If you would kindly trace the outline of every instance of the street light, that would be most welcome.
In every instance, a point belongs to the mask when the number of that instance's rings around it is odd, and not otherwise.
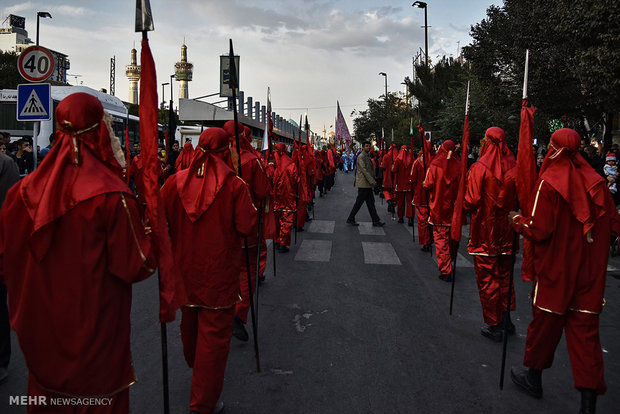
[[[425,25],[424,23],[425,33],[425,66],[428,66],[428,38],[427,11],[427,3],[425,2],[419,1],[415,1],[412,5],[413,7],[422,8],[424,9]]]
[[[37,21],[36,40],[36,44],[38,47],[39,43],[39,21],[40,17],[45,18],[52,18],[51,14],[48,12],[37,12]]]
[[[164,109],[165,107],[165,93],[164,86],[168,85],[170,83],[168,82],[161,84],[162,88],[162,96],[161,109]]]
[[[385,77],[385,94],[386,104],[387,102],[387,74],[385,72],[381,72],[378,74]]]

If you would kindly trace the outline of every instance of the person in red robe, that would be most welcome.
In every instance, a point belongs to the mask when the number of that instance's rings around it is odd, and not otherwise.
[[[230,158],[229,134],[221,128],[210,128],[202,132],[190,169],[180,171],[168,179],[162,189],[162,196],[168,221],[174,257],[184,281],[189,302],[182,308],[181,335],[185,360],[193,370],[190,403],[191,413],[207,413],[220,412],[224,405],[218,402],[223,386],[224,375],[232,334],[236,304],[239,300],[240,286],[239,279],[243,236],[252,236],[256,231],[257,211],[253,205],[250,191],[246,183],[235,175]]]
[[[274,190],[274,208],[277,230],[276,248],[282,253],[288,252],[290,244],[292,226],[294,225],[293,220],[297,202],[297,188],[299,184],[299,178],[296,166],[292,159],[288,156],[285,143],[277,143],[275,157],[276,165],[273,182]]]
[[[456,247],[450,240],[450,228],[453,211],[456,200],[461,172],[460,162],[454,155],[455,145],[453,141],[447,139],[441,146],[437,154],[430,164],[423,186],[429,193],[430,216],[428,221],[433,227],[433,235],[435,244],[438,267],[440,273],[439,278],[445,281],[451,281],[453,267],[452,262]]]
[[[320,151],[316,150],[314,153],[315,166],[314,173],[314,182],[319,191],[319,197],[323,197],[324,187],[324,172],[323,159]]]
[[[388,206],[388,212],[395,212],[394,175],[392,171],[392,166],[398,154],[398,150],[395,144],[392,143],[390,148],[386,154],[382,158],[380,167],[383,171],[383,178],[382,185],[384,197]]]
[[[58,104],[55,114],[57,125],[56,142],[39,167],[10,189],[0,215],[0,277],[7,287],[11,325],[17,335],[29,372],[28,397],[45,397],[47,401],[57,397],[110,397],[109,404],[94,407],[54,406],[53,413],[129,413],[129,387],[137,381],[130,350],[130,315],[132,296],[132,284],[144,279],[154,272],[155,263],[150,240],[140,218],[136,199],[121,176],[125,162],[119,139],[113,135],[112,120],[97,98],[85,93],[76,93],[68,96]],[[28,405],[28,413],[51,412],[48,405]]]
[[[505,143],[506,133],[499,127],[490,127],[486,132],[483,140],[480,158],[469,170],[467,178],[467,187],[464,199],[464,209],[472,214],[468,247],[468,253],[474,257],[474,265],[484,321],[486,325],[481,330],[481,334],[498,342],[502,341],[503,329],[508,333],[515,333],[515,328],[510,319],[510,314],[507,310],[508,290],[512,290],[511,310],[515,310],[514,288],[509,286],[512,263],[515,246],[513,246],[514,233],[510,224],[505,218],[508,213],[516,208],[516,159]]]
[[[432,246],[431,227],[428,221],[430,209],[428,203],[427,191],[423,187],[425,175],[422,150],[419,155],[413,162],[411,170],[410,179],[413,185],[413,199],[412,204],[415,208],[418,220],[418,241],[422,251],[429,252]]]
[[[605,303],[604,294],[610,237],[620,234],[620,219],[605,181],[579,154],[580,136],[575,130],[564,128],[554,132],[536,184],[536,194],[530,218],[515,212],[508,213],[515,229],[534,243],[534,282],[531,295],[533,318],[528,327],[525,349],[524,364],[526,369],[513,367],[511,373],[512,381],[534,397],[542,397],[541,371],[551,367],[555,350],[564,332],[573,373],[574,387],[581,391],[581,413],[594,413],[597,395],[603,395],[607,389],[603,373],[603,360],[599,332],[599,316]]]
[[[404,144],[394,162],[391,170],[394,176],[394,189],[396,197],[397,213],[399,219],[398,223],[404,223],[404,216],[406,215],[408,219],[408,225],[413,227],[413,216],[412,195],[410,175],[413,159],[408,147]]]
[[[295,224],[297,232],[302,232],[307,219],[307,203],[312,200],[309,196],[307,168],[307,163],[305,157],[305,151],[301,146],[297,146],[293,154],[292,159],[296,167],[300,181],[297,191],[296,213],[295,216],[296,220]]]
[[[184,145],[175,162],[175,170],[178,171],[188,168],[191,164],[191,161],[193,154],[194,149],[191,141],[187,141]]]
[[[262,207],[262,215],[266,206],[266,201],[271,191],[271,185],[258,154],[251,145],[251,130],[238,122],[239,137],[241,152],[241,177],[248,184],[253,204],[256,208]],[[236,338],[242,341],[248,341],[249,336],[245,328],[247,321],[250,304],[245,251],[239,264],[240,269],[239,281],[242,300],[236,304],[233,334]],[[256,259],[260,249],[259,277],[263,275],[266,266],[267,254],[266,242],[263,233],[259,242],[258,238],[258,224],[251,235],[247,237],[252,292],[256,292]],[[234,121],[227,121],[222,128],[230,135],[231,148],[236,148]],[[245,244],[241,243],[240,247],[244,248]]]

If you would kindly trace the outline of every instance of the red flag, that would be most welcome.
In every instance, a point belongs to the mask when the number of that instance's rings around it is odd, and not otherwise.
[[[530,216],[533,205],[533,198],[537,176],[534,151],[533,146],[533,117],[536,109],[532,107],[528,107],[528,103],[527,99],[523,99],[522,103],[518,150],[517,159],[517,190],[520,207],[524,216]],[[524,281],[530,281],[534,280],[533,258],[533,243],[528,239],[524,237],[524,245],[522,271],[522,277]]]
[[[469,140],[469,118],[467,114],[465,117],[462,143],[461,164],[462,168],[458,192],[451,224],[451,239],[457,242],[460,242],[462,233],[463,215],[463,206],[466,187],[467,161],[468,151],[467,151]]]
[[[130,179],[130,174],[131,154],[129,142],[129,127],[130,126],[126,125],[125,145],[126,155],[126,180],[129,185]]]
[[[534,151],[533,146],[533,116],[536,109],[532,107],[528,107],[528,102],[525,98],[522,102],[521,117],[519,136],[517,163],[517,190],[521,208],[525,216],[530,215],[533,202],[532,195],[537,177]]]
[[[154,250],[156,254],[159,271],[160,305],[159,317],[162,323],[170,322],[175,319],[176,310],[186,303],[186,297],[180,274],[174,264],[170,239],[164,209],[159,190],[159,178],[161,171],[161,165],[157,155],[158,145],[157,112],[158,104],[155,66],[147,38],[143,38],[142,42],[139,117],[142,152],[144,163],[143,173],[144,177],[146,209],[146,216],[152,228],[152,239]]]

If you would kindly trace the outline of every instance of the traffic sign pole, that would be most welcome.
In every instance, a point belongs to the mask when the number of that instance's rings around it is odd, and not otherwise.
[[[38,153],[37,149],[38,145],[38,137],[40,129],[40,121],[36,121],[38,122],[34,122],[33,129],[33,170],[37,169]]]

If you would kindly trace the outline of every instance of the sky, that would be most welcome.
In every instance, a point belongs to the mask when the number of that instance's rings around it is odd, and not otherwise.
[[[219,92],[219,56],[228,53],[228,40],[233,39],[235,53],[240,56],[240,89],[263,104],[270,86],[273,111],[285,118],[297,120],[306,112],[313,131],[322,135],[324,125],[328,132],[336,116],[336,102],[339,101],[349,129],[353,134],[352,112],[365,110],[368,98],[377,99],[385,93],[385,79],[379,72],[388,74],[388,92],[403,91],[404,76],[413,76],[412,59],[424,45],[424,9],[411,7],[413,1],[343,0],[150,0],[155,30],[149,33],[150,45],[154,56],[159,84],[169,81],[184,41],[188,47],[188,61],[194,64],[193,81],[189,83],[189,97],[194,98]],[[130,63],[130,51],[135,45],[139,56],[141,35],[135,32],[135,2],[126,0],[54,0],[18,2],[3,0],[0,9],[0,22],[12,13],[25,18],[29,38],[36,39],[36,11],[49,11],[53,19],[40,19],[40,44],[69,56],[71,64],[69,83],[81,83],[94,89],[109,88],[110,57],[116,56],[116,96],[127,101],[129,85],[124,66]],[[501,1],[481,0],[427,0],[429,56],[434,63],[442,56],[457,56],[458,48],[470,44],[469,27],[485,18],[487,9],[491,4],[501,5]],[[178,84],[175,80],[174,99],[178,99]],[[170,100],[168,85],[165,90],[165,99]],[[205,99],[213,103],[221,98],[214,97]]]

